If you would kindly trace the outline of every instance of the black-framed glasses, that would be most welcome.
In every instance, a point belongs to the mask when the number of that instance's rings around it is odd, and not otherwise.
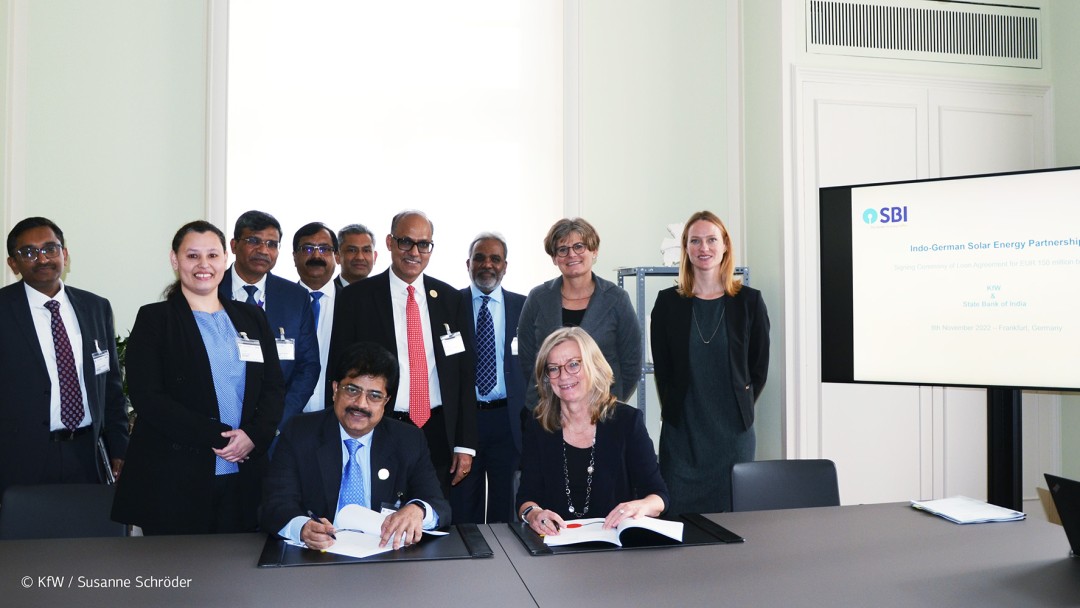
[[[48,259],[53,259],[59,256],[63,249],[63,245],[56,243],[49,243],[41,247],[25,246],[15,251],[17,255],[29,261],[35,261],[42,253]]]
[[[298,247],[298,251],[309,256],[313,255],[317,252],[324,255],[335,251],[332,245],[323,244],[317,245],[306,244]]]
[[[239,240],[241,240],[254,248],[258,248],[264,244],[265,244],[268,249],[273,250],[277,250],[280,245],[280,240],[264,239],[254,236],[250,236]]]
[[[423,254],[432,252],[435,242],[426,240],[416,241],[408,237],[397,237],[391,234],[390,237],[396,241],[398,249],[404,252],[407,252],[412,250],[414,246],[417,248],[418,252]]]
[[[551,379],[557,379],[563,370],[570,375],[576,375],[580,373],[582,367],[582,363],[580,359],[572,359],[561,365],[549,364],[545,366],[546,375]]]
[[[578,242],[570,246],[560,246],[555,248],[556,257],[567,257],[571,250],[578,255],[583,255],[587,249],[586,245],[582,242]]]
[[[382,405],[390,396],[380,391],[372,390],[366,390],[354,384],[345,384],[339,387],[345,392],[347,398],[351,401],[359,401],[362,396],[366,398],[367,402],[374,406]]]

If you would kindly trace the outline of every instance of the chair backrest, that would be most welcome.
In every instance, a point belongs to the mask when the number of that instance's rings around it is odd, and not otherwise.
[[[28,486],[12,486],[6,489],[0,502],[0,539],[28,539],[126,536],[128,526],[111,520],[110,516],[115,486],[99,484],[51,484]]]
[[[733,511],[747,511],[832,506],[839,506],[840,502],[835,464],[830,460],[778,460],[741,463],[734,465],[732,472],[732,489]]]

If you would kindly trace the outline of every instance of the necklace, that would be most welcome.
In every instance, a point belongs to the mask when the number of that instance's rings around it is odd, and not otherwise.
[[[567,301],[577,301],[589,299],[593,293],[592,289],[589,293],[582,297],[574,298],[569,297],[562,292],[561,293],[562,298]]]
[[[590,449],[589,464],[586,470],[587,474],[586,483],[586,494],[584,506],[580,512],[577,512],[572,502],[567,459],[567,442],[563,439],[563,463],[565,486],[565,493],[567,498],[568,510],[573,516],[580,518],[585,516],[588,512],[591,495],[591,489],[593,477],[595,461],[595,453],[596,439],[594,430],[593,441]]]
[[[723,321],[724,316],[726,313],[726,304],[722,310],[719,321],[708,339],[705,339],[701,330],[697,317],[696,310],[692,310],[692,318],[698,333],[703,343],[707,345],[711,343]]]

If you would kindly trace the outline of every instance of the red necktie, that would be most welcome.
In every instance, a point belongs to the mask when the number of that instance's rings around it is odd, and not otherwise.
[[[423,427],[430,417],[430,396],[428,380],[427,360],[423,335],[423,330],[418,305],[414,297],[415,288],[409,284],[407,288],[408,295],[406,313],[410,378],[409,411],[410,418],[417,427]]]
[[[84,417],[82,395],[72,349],[64,323],[59,313],[60,303],[54,300],[50,300],[44,304],[51,313],[51,323],[60,389],[61,411],[61,420],[68,429],[73,431],[78,428]]]

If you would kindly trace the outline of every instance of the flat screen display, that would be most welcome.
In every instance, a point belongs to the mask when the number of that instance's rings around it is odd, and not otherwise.
[[[1080,390],[1080,167],[1054,170],[825,188],[820,189],[822,381]]]

